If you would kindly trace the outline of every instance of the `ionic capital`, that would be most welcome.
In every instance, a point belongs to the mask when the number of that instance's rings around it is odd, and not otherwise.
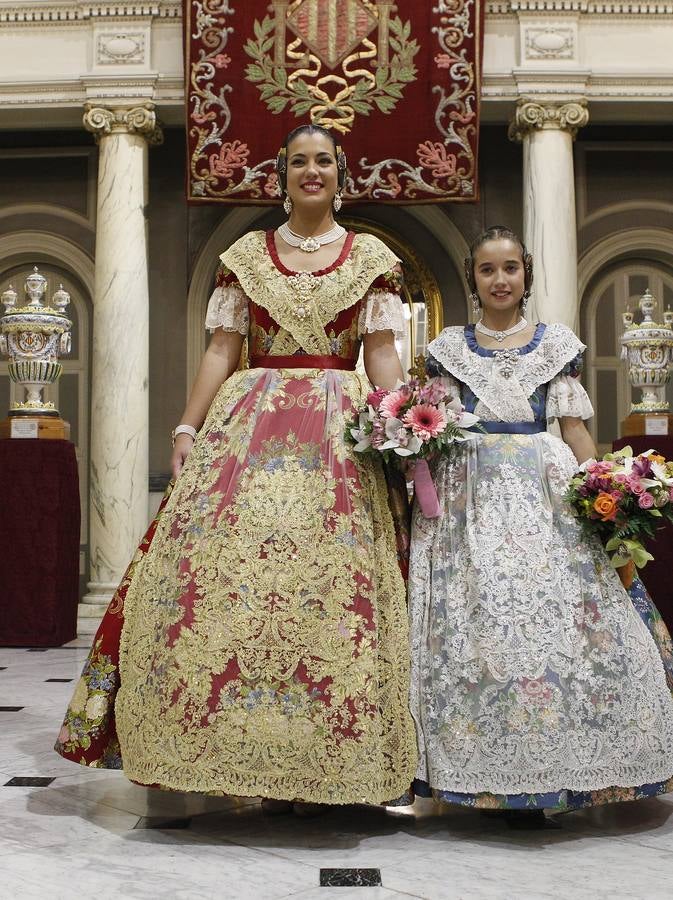
[[[162,142],[163,136],[161,129],[157,124],[154,104],[147,102],[131,107],[104,107],[91,103],[86,104],[83,119],[84,128],[93,133],[97,139],[108,135],[124,133],[142,135],[150,144],[158,144]]]
[[[588,124],[589,116],[585,101],[581,100],[562,103],[552,102],[543,102],[523,99],[518,102],[513,120],[510,125],[508,134],[510,139],[516,141],[522,141],[525,136],[536,130],[560,130],[569,132],[574,139],[578,130]]]

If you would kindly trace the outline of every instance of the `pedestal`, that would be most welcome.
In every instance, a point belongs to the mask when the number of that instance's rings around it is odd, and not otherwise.
[[[655,441],[662,437],[667,438],[673,438],[673,414],[667,413],[632,413],[622,421],[620,430],[623,437],[629,437],[642,436]],[[648,446],[642,449],[649,449]]]
[[[80,511],[78,475],[74,444],[64,440],[0,439],[0,494],[4,503],[0,520],[0,583],[2,587],[2,601],[0,605],[0,646],[58,646],[75,638],[79,579]]]
[[[70,440],[70,424],[57,416],[10,416],[0,422],[0,439],[25,439],[35,438],[63,440]]]
[[[671,575],[671,563],[673,559],[673,524],[666,524],[657,531],[655,540],[645,540],[646,547],[654,556],[654,560],[647,563],[638,573],[667,625],[669,631],[673,633],[673,579]],[[673,459],[673,430],[670,436],[641,436],[621,437],[613,443],[613,452],[630,445],[635,455],[653,449],[668,459]]]

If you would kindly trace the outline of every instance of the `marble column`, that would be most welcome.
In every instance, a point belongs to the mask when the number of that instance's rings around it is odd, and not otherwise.
[[[531,320],[563,323],[574,329],[578,327],[577,264],[577,234],[572,143],[578,130],[588,123],[588,113],[584,101],[558,102],[541,102],[522,99],[517,106],[514,119],[510,127],[510,137],[523,143],[524,193],[524,239],[534,258],[534,288],[528,316]]]
[[[149,304],[147,244],[145,209],[147,201],[147,147],[160,138],[152,103],[141,103],[123,108],[86,105],[84,127],[96,135],[99,146],[93,322],[90,499],[90,583],[80,608],[80,631],[93,631],[148,525],[148,446]]]

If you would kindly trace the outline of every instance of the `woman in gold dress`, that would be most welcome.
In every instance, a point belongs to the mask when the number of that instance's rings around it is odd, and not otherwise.
[[[63,756],[92,767],[121,768],[135,782],[184,791],[215,792],[321,804],[380,803],[405,793],[415,772],[415,732],[408,708],[408,647],[404,589],[383,471],[371,461],[357,458],[344,440],[344,420],[363,405],[371,384],[354,370],[361,343],[367,374],[373,383],[390,388],[402,374],[393,335],[403,329],[399,266],[395,255],[373,235],[349,233],[333,222],[346,172],[344,155],[328,131],[308,125],[291,132],[277,160],[289,221],[275,231],[248,233],[224,252],[206,322],[213,335],[176,434],[172,464],[176,482],[139,548],[103,620],[55,747]],[[236,370],[245,337],[248,341],[249,368]]]

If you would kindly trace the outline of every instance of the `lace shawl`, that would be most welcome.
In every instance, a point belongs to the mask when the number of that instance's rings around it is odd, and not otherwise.
[[[472,351],[467,345],[462,325],[445,328],[428,347],[428,352],[457,380],[467,385],[481,402],[475,412],[485,418],[499,419],[506,422],[533,421],[534,414],[528,399],[540,385],[551,382],[585,347],[570,329],[558,323],[548,325],[537,347],[524,354],[510,354],[509,361],[514,360],[511,371],[501,365],[499,356],[483,356]]]
[[[265,232],[249,232],[234,243],[220,258],[238,279],[244,292],[267,311],[281,327],[271,348],[272,354],[292,354],[298,349],[315,354],[330,354],[330,343],[324,328],[341,312],[361,300],[378,277],[392,270],[399,262],[394,253],[376,237],[368,234],[355,235],[349,256],[337,267],[319,274],[303,273],[288,276],[278,269],[267,251]]]

